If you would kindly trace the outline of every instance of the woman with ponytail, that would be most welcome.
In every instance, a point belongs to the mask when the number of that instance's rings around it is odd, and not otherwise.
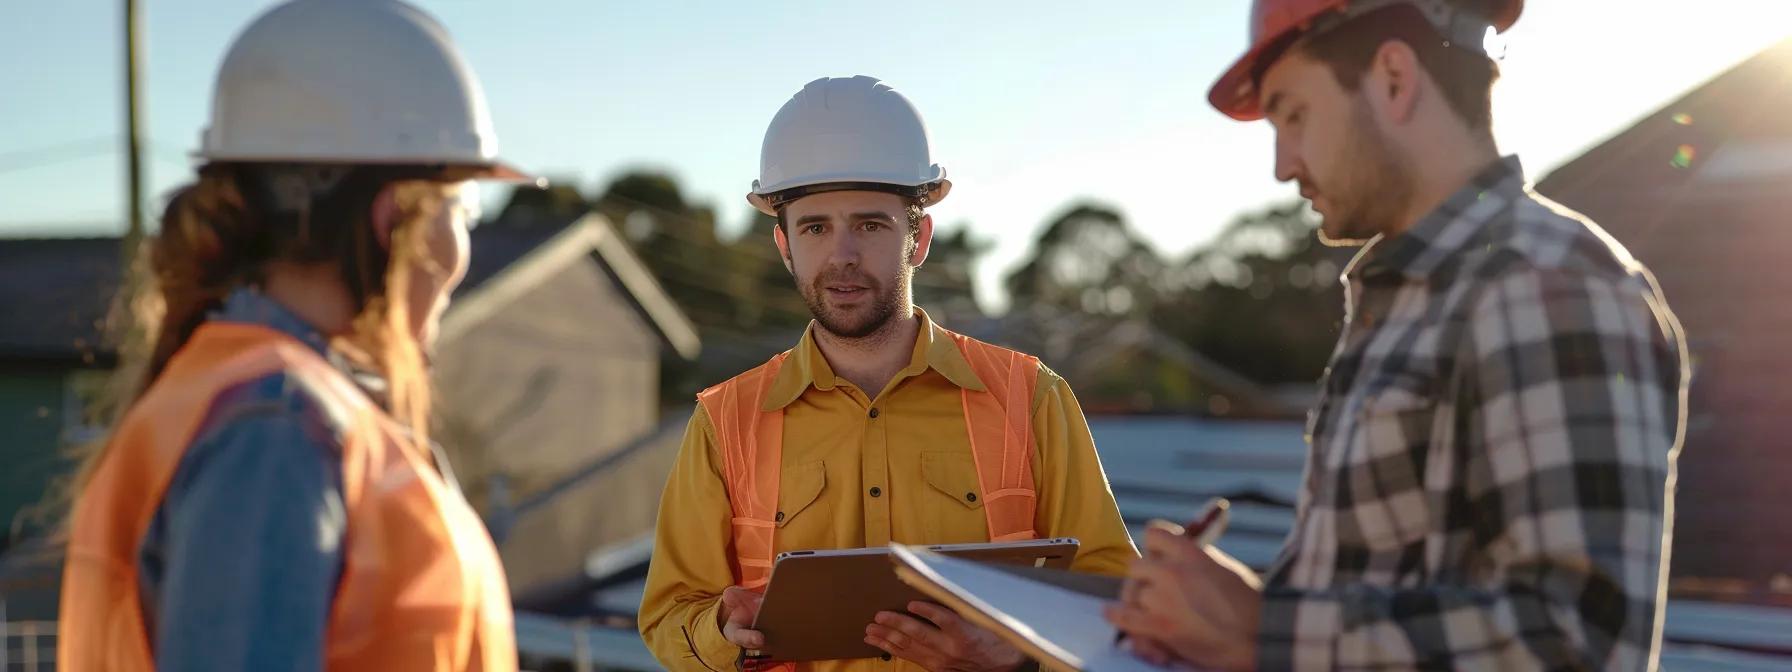
[[[440,25],[416,8],[394,0],[293,0],[261,15],[236,39],[221,68],[197,179],[171,197],[146,254],[150,274],[135,315],[153,340],[121,417],[77,477],[63,583],[58,659],[60,670],[514,670],[517,664],[508,593],[495,547],[427,437],[429,398],[425,364],[440,316],[465,270],[474,180],[522,178],[497,161],[481,88]]]

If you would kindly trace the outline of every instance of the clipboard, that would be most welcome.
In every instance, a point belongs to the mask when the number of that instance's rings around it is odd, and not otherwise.
[[[924,593],[898,580],[892,571],[891,548],[871,548],[788,552],[778,555],[753,628],[763,634],[766,646],[746,654],[782,662],[875,658],[886,652],[864,642],[865,630],[880,610],[906,613],[909,602],[928,599]],[[922,546],[932,553],[990,563],[1036,569],[1068,569],[1081,544],[1072,537],[1015,542]]]
[[[1119,580],[1106,585],[1098,581],[1051,581],[1055,573],[1021,568],[1005,568],[941,555],[921,548],[893,544],[891,556],[898,578],[978,626],[992,632],[1048,668],[1089,672],[1154,672],[1161,670],[1116,645],[1115,630],[1103,617],[1100,609],[1118,594]]]

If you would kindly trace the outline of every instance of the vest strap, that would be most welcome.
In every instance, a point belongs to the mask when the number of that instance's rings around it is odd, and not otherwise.
[[[732,561],[738,586],[761,594],[769,581],[776,549],[777,511],[782,470],[783,411],[763,411],[764,400],[790,354],[786,351],[757,368],[697,395],[715,430],[732,511]],[[976,467],[991,542],[1028,541],[1038,537],[1034,524],[1037,499],[1033,478],[1034,439],[1031,410],[1039,367],[1039,359],[948,332],[986,389],[982,391],[964,390],[961,394],[967,431]],[[794,672],[795,666],[787,663],[759,669],[763,672]]]

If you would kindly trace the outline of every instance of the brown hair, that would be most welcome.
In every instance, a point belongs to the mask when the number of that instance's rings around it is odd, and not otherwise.
[[[1401,41],[1412,48],[1420,65],[1437,84],[1451,109],[1474,132],[1492,132],[1491,90],[1499,75],[1498,63],[1475,49],[1457,46],[1446,42],[1418,9],[1406,4],[1397,4],[1362,15],[1327,31],[1279,46],[1284,50],[1296,51],[1329,66],[1337,82],[1348,91],[1356,92],[1381,46],[1390,41]],[[1258,62],[1266,65],[1275,59],[1271,53]]]
[[[123,334],[118,346],[121,364],[97,410],[113,427],[154,382],[208,316],[233,290],[263,284],[270,261],[334,265],[357,310],[350,335],[337,339],[338,350],[383,374],[387,382],[389,413],[407,423],[422,445],[427,445],[430,393],[423,357],[411,332],[407,293],[411,269],[430,262],[426,251],[428,227],[420,224],[437,216],[444,204],[442,184],[431,179],[440,173],[420,168],[386,167],[324,167],[211,164],[200,169],[197,181],[176,191],[164,211],[159,234],[146,242],[135,262],[143,279],[135,291],[121,291],[115,310],[129,311],[135,334]],[[334,185],[327,193],[294,212],[276,207],[276,175],[333,174]],[[105,451],[106,439],[75,449],[81,463],[66,484],[69,504],[78,498]],[[398,215],[392,222],[389,252],[378,240],[371,221],[374,201],[387,186],[393,186]]]

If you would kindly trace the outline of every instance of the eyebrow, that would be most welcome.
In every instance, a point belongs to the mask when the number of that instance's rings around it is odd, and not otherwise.
[[[876,221],[893,225],[897,222],[895,217],[887,213],[878,211],[856,212],[848,216],[848,221]],[[817,213],[800,217],[795,222],[796,226],[803,227],[815,224],[822,224],[834,221],[832,216]]]
[[[856,221],[869,220],[874,220],[891,224],[895,224],[895,218],[891,215],[887,213],[878,211],[866,212],[853,213],[849,218]]]
[[[1284,100],[1283,92],[1278,91],[1270,94],[1266,102],[1262,107],[1263,112],[1266,117],[1275,115]]]

